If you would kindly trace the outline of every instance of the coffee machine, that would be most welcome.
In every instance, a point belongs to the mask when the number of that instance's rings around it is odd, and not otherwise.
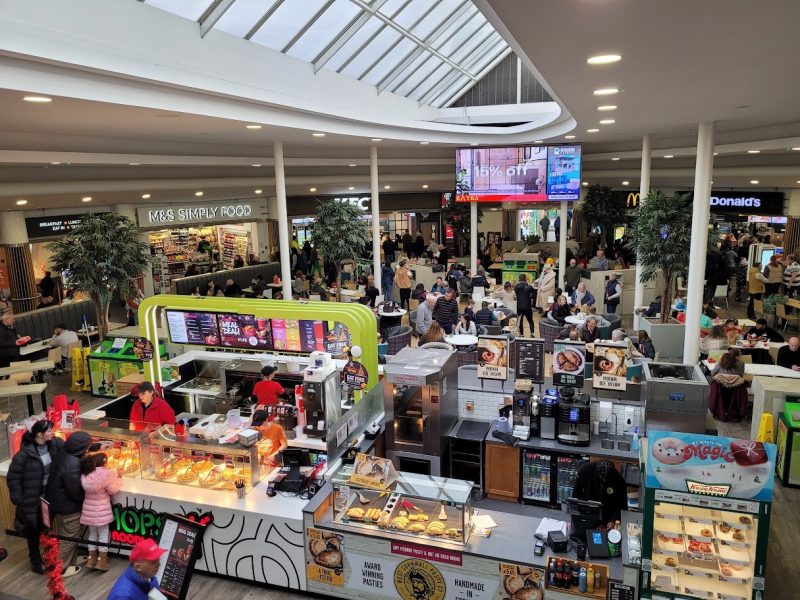
[[[530,380],[521,379],[517,379],[515,383],[515,390],[513,396],[513,436],[525,440],[529,439],[531,432],[531,402],[532,398],[531,393],[532,385]]]
[[[540,422],[540,437],[543,439],[555,440],[557,435],[557,425],[559,402],[558,391],[554,388],[549,388],[545,390],[545,394],[539,406]]]
[[[590,442],[591,429],[590,418],[590,407],[588,395],[582,394],[575,398],[575,388],[562,388],[558,412],[558,434],[557,439],[559,443],[572,446],[588,446]]]
[[[312,352],[309,358],[311,364],[304,370],[303,389],[303,405],[306,416],[306,424],[303,431],[307,436],[325,438],[327,433],[327,427],[336,421],[341,415],[341,396],[340,375],[329,353],[319,352]]]

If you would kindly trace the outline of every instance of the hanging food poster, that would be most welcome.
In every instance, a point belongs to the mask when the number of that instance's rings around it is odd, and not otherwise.
[[[557,386],[563,386],[582,387],[584,380],[585,354],[585,346],[583,342],[578,342],[555,340],[553,347],[553,384]]]
[[[152,360],[154,351],[152,343],[148,338],[136,338],[133,344],[133,351],[135,356],[142,361],[148,361]]]
[[[593,387],[599,389],[606,389],[620,391],[624,391],[626,387],[627,365],[627,348],[626,344],[603,342],[597,341],[594,345],[593,376]]]
[[[349,361],[344,367],[342,371],[343,380],[349,389],[354,390],[360,390],[365,389],[369,378],[367,369],[364,365],[356,361]]]
[[[508,375],[508,339],[499,337],[490,337],[482,336],[478,338],[477,351],[478,378],[487,379],[506,380]]]
[[[659,431],[648,431],[649,459],[646,464],[646,485],[655,489],[659,488],[708,496],[769,501],[772,497],[774,468],[776,457],[776,448],[774,444],[748,440],[740,440],[707,435]]]

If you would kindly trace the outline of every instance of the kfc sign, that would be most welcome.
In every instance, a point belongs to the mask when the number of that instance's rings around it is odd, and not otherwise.
[[[361,197],[357,196],[352,197],[335,197],[333,201],[349,204],[358,208],[363,211],[367,211],[371,209],[370,208],[371,196],[365,196]]]

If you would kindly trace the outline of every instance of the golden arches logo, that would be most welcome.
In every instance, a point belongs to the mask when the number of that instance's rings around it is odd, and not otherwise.
[[[634,208],[638,206],[640,198],[640,194],[631,192],[627,195],[626,204],[628,208]]]

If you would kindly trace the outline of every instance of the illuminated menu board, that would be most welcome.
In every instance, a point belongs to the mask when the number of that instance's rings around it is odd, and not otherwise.
[[[217,314],[218,320],[222,347],[261,349],[272,350],[273,344],[270,319],[261,317],[257,318],[253,315],[231,314]]]
[[[216,314],[212,313],[166,310],[166,315],[170,338],[173,343],[194,345],[211,346],[219,346],[220,339]]]

